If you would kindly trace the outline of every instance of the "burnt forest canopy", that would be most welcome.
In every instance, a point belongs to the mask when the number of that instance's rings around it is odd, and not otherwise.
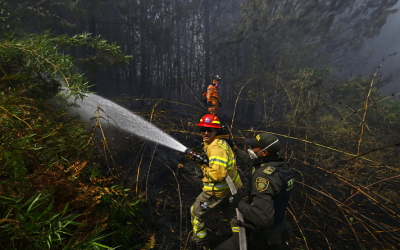
[[[242,139],[266,132],[276,135],[283,146],[279,154],[295,169],[295,182],[285,218],[295,227],[288,239],[290,249],[400,249],[400,147],[400,109],[397,72],[400,66],[398,50],[399,36],[400,3],[396,0],[121,0],[0,0],[0,249],[197,249],[190,237],[192,233],[190,208],[202,189],[202,172],[198,166],[171,144],[163,143],[124,129],[128,125],[134,129],[136,118],[122,124],[125,114],[115,113],[123,109],[155,126],[187,147],[200,152],[202,139],[196,124],[208,112],[205,94],[215,75],[220,76],[218,117],[228,130],[232,141],[240,148],[247,148]],[[231,236],[231,230],[220,212],[210,215],[209,229],[212,248]],[[251,170],[239,161],[238,171],[244,184],[242,196],[246,198]],[[92,99],[110,100],[121,108],[108,110],[103,106],[87,105]]]

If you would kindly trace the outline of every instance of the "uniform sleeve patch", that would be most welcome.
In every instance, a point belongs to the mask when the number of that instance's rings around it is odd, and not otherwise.
[[[264,191],[268,188],[269,184],[269,181],[267,179],[260,177],[259,176],[256,180],[256,187],[259,192],[263,192]]]
[[[264,173],[268,175],[271,175],[275,170],[275,168],[271,166],[268,166],[267,168],[263,170]]]

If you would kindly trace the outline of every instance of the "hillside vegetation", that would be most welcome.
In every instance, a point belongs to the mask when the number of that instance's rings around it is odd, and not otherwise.
[[[64,83],[69,91],[69,95],[82,99],[88,91],[86,80],[78,71],[74,65],[74,58],[62,52],[66,47],[89,46],[110,59],[123,63],[129,58],[121,55],[117,46],[85,34],[72,37],[63,36],[55,37],[48,33],[34,36],[27,36],[20,38],[12,37],[2,40],[0,44],[0,201],[0,245],[2,249],[108,249],[122,245],[138,248],[151,238],[141,230],[138,224],[141,220],[137,218],[139,200],[128,195],[128,190],[114,183],[119,180],[112,177],[108,177],[94,160],[95,153],[95,145],[92,139],[93,134],[85,123],[79,120],[79,115],[65,116],[66,109],[52,108],[46,101],[57,96]]]

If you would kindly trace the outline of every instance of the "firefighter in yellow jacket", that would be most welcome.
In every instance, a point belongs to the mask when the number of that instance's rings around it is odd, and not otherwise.
[[[228,200],[231,193],[225,178],[228,174],[238,190],[242,187],[242,183],[236,167],[236,160],[233,152],[226,140],[229,140],[229,135],[224,135],[221,132],[220,120],[214,115],[208,114],[201,119],[198,125],[204,141],[204,150],[207,155],[209,160],[209,164],[201,166],[204,175],[203,182],[203,192],[197,198],[191,208],[191,220],[193,227],[193,240],[200,246],[202,250],[207,250],[211,249],[207,238],[208,234],[207,230],[206,219],[213,210],[220,208],[230,224],[234,238],[238,238],[239,230],[237,223],[236,212],[234,208],[230,206]]]
[[[208,86],[207,89],[207,91],[202,95],[205,95],[207,99],[207,103],[208,111],[211,113],[209,114],[217,115],[218,108],[223,106],[220,100],[218,91],[220,86],[219,86],[222,79],[217,75],[215,77],[214,75],[213,83]]]

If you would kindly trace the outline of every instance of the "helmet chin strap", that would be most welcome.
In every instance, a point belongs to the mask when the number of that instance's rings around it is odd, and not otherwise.
[[[264,151],[274,144],[278,142],[279,140],[278,139],[272,143],[257,153],[258,154]]]
[[[247,150],[249,154],[249,156],[253,159],[257,159],[258,157],[257,155],[262,152],[269,148],[271,146],[279,141],[278,139],[263,149],[261,150],[256,154],[253,150],[254,149],[250,149],[250,148]]]

